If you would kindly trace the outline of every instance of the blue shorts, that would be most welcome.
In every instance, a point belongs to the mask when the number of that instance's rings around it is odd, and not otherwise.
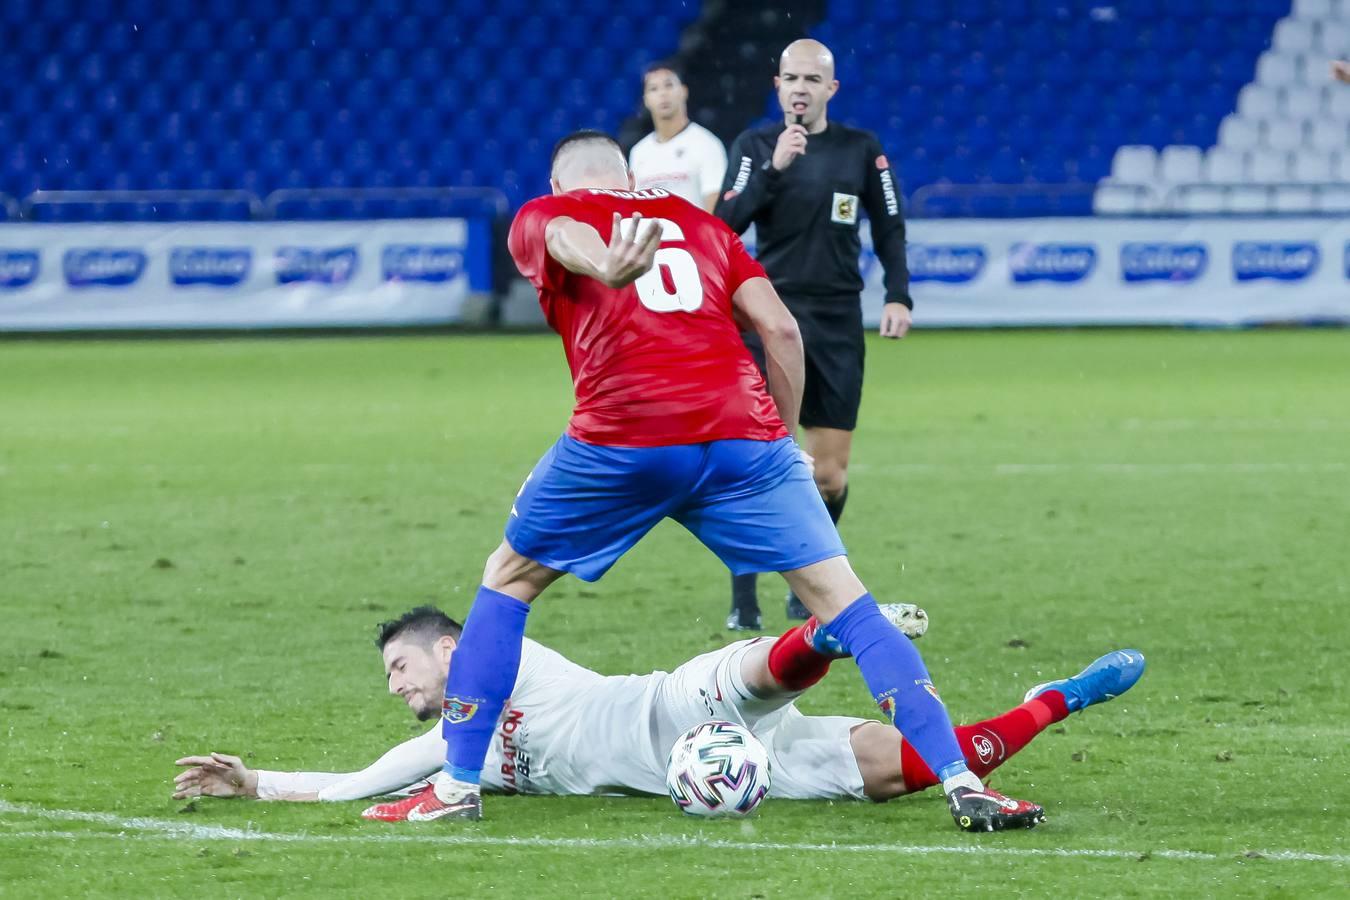
[[[513,550],[550,568],[568,572],[585,581],[595,581],[664,517],[675,519],[715,553],[733,573],[778,572],[800,568],[846,552],[805,463],[789,437],[775,441],[733,440],[651,448],[623,448],[587,444],[564,434],[539,462],[516,497],[504,534]]]

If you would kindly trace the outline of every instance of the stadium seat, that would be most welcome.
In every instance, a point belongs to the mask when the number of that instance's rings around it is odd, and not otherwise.
[[[1235,114],[1230,114],[1221,121],[1218,136],[1219,145],[1241,150],[1251,148],[1259,145],[1261,140],[1261,130],[1254,121]]]
[[[1153,204],[1142,195],[1135,184],[1118,184],[1108,180],[1099,183],[1093,195],[1093,211],[1098,214],[1117,215],[1148,213],[1154,211]]]
[[[1316,210],[1323,213],[1345,215],[1350,214],[1350,184],[1326,185],[1318,191],[1315,201]]]
[[[1119,182],[1139,184],[1150,184],[1155,180],[1157,169],[1157,153],[1152,146],[1128,145],[1118,148],[1112,163],[1111,174],[1112,179]]]
[[[1258,120],[1278,115],[1281,105],[1281,94],[1280,90],[1258,84],[1248,84],[1239,92],[1237,110],[1238,114],[1248,119]]]
[[[1306,183],[1323,183],[1332,181],[1335,177],[1335,168],[1338,158],[1335,154],[1306,150],[1294,155],[1291,174],[1294,181]]]
[[[1194,214],[1217,214],[1226,211],[1225,189],[1209,185],[1187,185],[1176,193],[1169,209],[1173,211]]]
[[[1298,60],[1297,56],[1276,51],[1266,51],[1259,59],[1257,65],[1257,82],[1265,86],[1278,88],[1290,84],[1297,83],[1300,79]]]
[[[1275,30],[1272,45],[1274,49],[1283,52],[1302,53],[1313,49],[1316,35],[1315,23],[1306,19],[1294,18],[1285,18],[1279,22]]]
[[[1197,182],[1202,180],[1203,153],[1199,147],[1182,145],[1172,145],[1164,148],[1159,157],[1158,177],[1162,182],[1171,184]]]
[[[1215,183],[1235,183],[1245,179],[1246,159],[1246,152],[1222,146],[1218,146],[1209,149],[1206,155],[1204,171],[1204,180]]]
[[[1294,0],[1292,14],[1297,17],[1305,19],[1322,19],[1331,16],[1338,8],[1333,0]]]
[[[1327,113],[1332,119],[1340,121],[1350,121],[1350,89],[1342,91],[1334,91],[1329,96]]]
[[[1326,118],[1314,120],[1308,133],[1307,146],[1313,150],[1331,153],[1339,153],[1350,149],[1350,137],[1347,133],[1347,123],[1345,118]]]
[[[1311,187],[1300,185],[1276,185],[1273,189],[1270,208],[1273,212],[1289,214],[1296,213],[1305,213],[1317,211],[1316,191]]]
[[[1261,183],[1270,183],[1286,181],[1289,177],[1289,154],[1284,151],[1269,149],[1259,149],[1249,152],[1246,175],[1249,181]]]
[[[1264,185],[1246,185],[1233,188],[1227,192],[1225,199],[1226,212],[1241,214],[1261,214],[1269,212],[1271,207],[1270,188]]]
[[[1322,115],[1322,92],[1320,88],[1305,87],[1287,87],[1282,94],[1281,113],[1285,117],[1297,119],[1313,120]]]
[[[1338,58],[1345,58],[1350,55],[1350,22],[1345,19],[1337,20],[1324,19],[1321,23],[1318,42],[1316,50],[1327,57]],[[1350,12],[1350,10],[1343,7],[1341,13]]]
[[[1334,58],[1319,52],[1302,55],[1299,59],[1296,66],[1298,83],[1319,88],[1326,83],[1330,76],[1331,64]]]
[[[1284,151],[1296,150],[1304,146],[1304,122],[1300,119],[1270,119],[1263,123],[1262,132],[1262,146]]]

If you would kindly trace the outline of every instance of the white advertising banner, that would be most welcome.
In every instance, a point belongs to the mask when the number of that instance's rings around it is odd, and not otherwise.
[[[1350,220],[1331,218],[1192,218],[1069,218],[1002,220],[917,220],[908,224],[908,256],[916,324],[930,326],[1174,325],[1231,326],[1280,322],[1350,322]],[[882,272],[865,231],[862,263],[866,285],[863,298],[864,317],[870,324],[879,321],[883,295]]]
[[[0,224],[0,330],[253,328],[436,324],[457,321],[467,294],[490,289],[490,250],[488,229],[462,219],[318,222],[47,224]]]

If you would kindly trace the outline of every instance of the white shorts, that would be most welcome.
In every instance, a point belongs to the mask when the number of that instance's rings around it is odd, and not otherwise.
[[[713,718],[742,724],[758,737],[768,750],[772,767],[771,798],[810,799],[864,798],[863,781],[849,741],[852,729],[871,720],[837,716],[805,716],[792,704],[798,693],[767,699],[755,698],[745,685],[741,673],[742,660],[749,648],[770,638],[758,638],[738,642],[699,656],[676,668],[661,684],[657,699],[660,724],[653,737],[666,754],[682,732]]]

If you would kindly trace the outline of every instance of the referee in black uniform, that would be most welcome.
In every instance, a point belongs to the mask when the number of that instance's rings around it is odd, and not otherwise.
[[[801,328],[806,357],[806,383],[800,418],[804,447],[815,459],[815,482],[835,523],[839,522],[848,494],[847,469],[863,382],[864,334],[859,296],[863,286],[859,265],[859,209],[867,211],[876,254],[884,267],[886,292],[880,334],[888,338],[902,338],[909,329],[912,304],[908,291],[904,222],[895,177],[876,135],[827,121],[827,104],[838,88],[831,52],[815,40],[797,40],[784,49],[775,83],[785,122],[743,132],[734,142],[716,214],[740,234],[755,224],[758,259]],[[760,622],[755,575],[733,576],[733,602],[728,628],[759,629]],[[788,617],[805,619],[810,614],[795,596],[788,594]],[[747,336],[747,342],[763,363],[756,337]]]

